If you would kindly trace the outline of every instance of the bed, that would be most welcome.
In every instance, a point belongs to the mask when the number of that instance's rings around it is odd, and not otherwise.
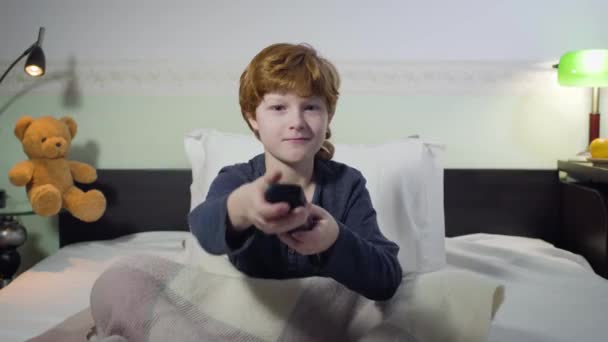
[[[583,257],[559,248],[559,182],[556,170],[476,170],[448,169],[444,171],[446,249],[447,267],[472,271],[501,282],[507,287],[507,297],[490,328],[489,341],[604,341],[608,333],[608,327],[605,323],[608,310],[608,281],[597,275]],[[60,250],[21,275],[0,292],[0,329],[3,342],[22,341],[42,333],[88,305],[91,287],[99,275],[120,257],[132,254],[147,253],[161,256],[177,262],[185,262],[192,257],[185,244],[189,237],[186,219],[190,204],[189,189],[192,182],[191,170],[125,170],[99,170],[99,181],[89,186],[101,189],[108,198],[108,209],[103,218],[95,223],[83,223],[62,212],[59,218]]]

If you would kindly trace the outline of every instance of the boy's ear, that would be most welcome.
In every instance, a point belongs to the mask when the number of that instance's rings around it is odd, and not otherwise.
[[[258,131],[259,129],[259,127],[257,121],[251,113],[246,113],[246,117],[249,124],[254,131]]]

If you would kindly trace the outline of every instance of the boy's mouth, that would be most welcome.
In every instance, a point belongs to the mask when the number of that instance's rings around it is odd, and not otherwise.
[[[310,137],[289,137],[282,140],[287,141],[307,141],[311,139]]]
[[[309,138],[286,138],[288,139],[283,139],[283,141],[293,143],[305,143],[309,141],[311,139]]]

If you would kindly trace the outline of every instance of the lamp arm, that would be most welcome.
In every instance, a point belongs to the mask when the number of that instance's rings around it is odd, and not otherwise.
[[[34,43],[19,56],[8,68],[3,74],[0,78],[0,83],[2,82],[10,70],[24,57],[38,44],[36,43]]]

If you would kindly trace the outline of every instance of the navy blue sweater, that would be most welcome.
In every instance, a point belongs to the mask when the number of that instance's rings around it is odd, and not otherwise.
[[[334,245],[320,255],[306,256],[301,255],[280,241],[276,235],[268,235],[252,226],[237,237],[226,233],[230,224],[227,211],[227,199],[230,193],[242,185],[263,176],[265,172],[264,154],[260,154],[246,163],[224,167],[212,183],[205,201],[192,210],[189,216],[190,230],[207,252],[216,255],[227,254],[233,265],[242,272],[252,277],[280,279],[313,276],[330,277],[352,290],[372,300],[386,300],[392,297],[401,282],[402,272],[397,256],[400,247],[386,239],[378,228],[376,213],[365,185],[365,179],[359,171],[338,162],[315,159],[314,171],[315,189],[312,203],[322,207],[332,215],[339,227],[338,237]]]

